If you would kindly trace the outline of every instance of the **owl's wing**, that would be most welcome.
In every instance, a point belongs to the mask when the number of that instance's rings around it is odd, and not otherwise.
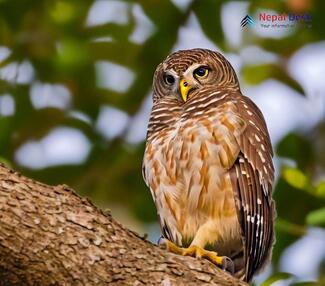
[[[272,160],[273,154],[269,136],[264,118],[257,106],[247,97],[237,94],[233,101],[241,118],[246,122],[246,128],[237,138],[240,148],[240,152],[236,160],[230,170],[231,180],[235,193],[235,197],[239,220],[242,228],[244,243],[245,266],[246,264],[245,275],[248,282],[257,270],[263,267],[264,263],[268,260],[274,239],[274,231],[273,227],[275,214],[274,207],[274,203],[272,199],[272,186],[274,178],[274,170]]]

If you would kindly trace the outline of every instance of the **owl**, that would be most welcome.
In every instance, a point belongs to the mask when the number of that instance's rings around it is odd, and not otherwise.
[[[158,66],[154,74],[153,85],[153,105],[147,131],[147,137],[142,169],[144,179],[151,192],[160,222],[162,234],[160,241],[169,251],[182,255],[186,255],[207,259],[218,266],[231,272],[241,280],[250,281],[255,273],[262,269],[270,259],[274,238],[275,205],[272,196],[272,188],[274,177],[274,169],[272,161],[273,152],[265,120],[260,110],[250,99],[242,94],[236,74],[230,63],[220,53],[204,49],[180,50],[171,54]]]

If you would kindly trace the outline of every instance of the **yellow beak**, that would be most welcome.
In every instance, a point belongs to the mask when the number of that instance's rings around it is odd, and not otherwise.
[[[182,79],[180,82],[180,90],[183,101],[186,102],[188,95],[189,89],[190,91],[192,87],[186,80]]]

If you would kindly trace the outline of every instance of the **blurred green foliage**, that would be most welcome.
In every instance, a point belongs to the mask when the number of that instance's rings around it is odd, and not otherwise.
[[[177,39],[179,29],[186,23],[192,12],[196,15],[200,25],[207,37],[225,52],[238,53],[241,48],[253,44],[279,55],[285,61],[296,51],[307,43],[324,40],[325,19],[323,15],[325,8],[325,1],[263,1],[255,0],[249,2],[249,10],[252,14],[259,8],[271,9],[279,12],[287,12],[297,9],[297,12],[310,12],[313,17],[312,29],[298,29],[284,38],[265,38],[252,35],[245,29],[243,46],[235,48],[226,41],[221,22],[221,11],[225,1],[204,0],[191,2],[183,11],[169,1],[126,1],[128,23],[106,23],[94,26],[86,25],[88,14],[94,0],[79,1],[75,0],[0,0],[0,46],[8,47],[12,53],[0,63],[0,68],[26,60],[30,61],[35,73],[34,80],[27,83],[15,83],[0,78],[0,94],[11,94],[15,103],[15,113],[10,116],[0,116],[0,160],[31,177],[50,184],[67,183],[84,195],[90,196],[101,207],[123,206],[141,222],[152,222],[156,220],[155,209],[151,197],[142,180],[141,167],[144,143],[131,144],[124,140],[129,128],[116,138],[107,141],[94,127],[102,105],[110,105],[125,111],[131,116],[136,114],[150,90],[153,73],[157,64],[170,53]],[[275,149],[277,156],[289,159],[295,166],[283,166],[274,194],[278,209],[277,230],[277,242],[274,249],[273,268],[275,274],[261,285],[265,286],[292,277],[288,274],[279,272],[279,260],[285,249],[304,235],[310,226],[325,227],[325,182],[320,181],[325,168],[325,122],[306,132],[292,132],[279,142]],[[86,161],[78,165],[63,165],[34,170],[18,165],[15,159],[15,151],[29,140],[39,140],[57,125],[75,128],[83,132],[92,144],[91,151]],[[30,97],[31,84],[36,81],[45,83],[62,84],[68,88],[73,98],[71,106],[67,109],[51,108],[34,109]],[[99,87],[97,83],[95,64],[99,59],[126,66],[136,74],[135,80],[125,93]],[[244,65],[240,75],[246,83],[257,84],[269,78],[274,78],[295,89],[303,96],[304,91],[298,82],[292,79],[283,63],[274,63],[265,65]],[[133,4],[139,4],[154,26],[151,36],[143,44],[128,40],[136,27],[136,19],[131,10]],[[71,110],[81,112],[90,118],[89,122],[68,115]],[[325,283],[324,276],[320,266],[320,283]],[[110,37],[110,41],[95,41],[101,37]],[[305,283],[296,285],[313,285]]]

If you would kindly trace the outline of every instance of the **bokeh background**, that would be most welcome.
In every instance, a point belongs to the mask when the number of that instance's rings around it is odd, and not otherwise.
[[[151,85],[154,69],[170,52],[182,49],[201,47],[221,51],[233,65],[240,79],[242,91],[254,100],[264,113],[275,150],[276,180],[274,196],[277,202],[278,213],[277,226],[277,242],[274,249],[272,266],[255,280],[256,285],[291,285],[305,281],[314,281],[315,285],[325,285],[325,48],[325,1],[307,0],[258,0],[254,1],[182,0],[117,1],[93,0],[76,1],[70,0],[0,0],[0,161],[35,179],[51,184],[68,184],[84,196],[91,198],[99,207],[111,209],[113,216],[132,229],[149,235],[149,239],[155,242],[159,235],[155,208],[141,175],[141,167],[147,123],[151,107]],[[261,28],[257,20],[255,26],[242,28],[239,21],[247,14],[257,19],[260,11],[270,13],[309,13],[313,19],[307,24],[301,23],[289,28]]]

